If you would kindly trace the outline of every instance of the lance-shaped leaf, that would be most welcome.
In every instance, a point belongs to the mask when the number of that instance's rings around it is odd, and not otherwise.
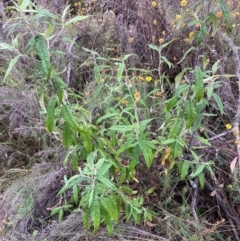
[[[54,117],[55,113],[56,99],[57,98],[53,97],[52,98],[49,102],[47,108],[47,114],[45,120],[46,127],[47,131],[52,132],[53,132],[55,125],[55,119]]]
[[[64,104],[66,105],[63,105],[61,109],[61,113],[63,117],[64,120],[69,124],[71,128],[77,131],[83,131],[83,129],[78,123],[76,119],[68,105]]]
[[[196,66],[194,71],[195,73],[195,91],[196,101],[201,101],[204,97],[204,90],[203,75],[201,70],[199,66]]]
[[[184,116],[186,123],[186,128],[190,128],[194,121],[195,121],[197,114],[196,110],[195,105],[192,101],[188,101],[186,104],[185,109]]]
[[[74,135],[73,131],[68,122],[65,121],[63,125],[62,132],[62,140],[64,145],[66,149],[69,149],[73,142],[74,136],[72,135]]]
[[[41,66],[43,71],[48,77],[48,78],[50,77],[49,74],[51,67],[50,61],[50,57],[45,40],[44,40],[43,36],[39,35],[38,34],[35,38],[36,43],[36,47],[37,53],[41,61]]]

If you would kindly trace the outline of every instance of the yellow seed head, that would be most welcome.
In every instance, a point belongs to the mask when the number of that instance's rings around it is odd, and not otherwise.
[[[148,82],[151,82],[152,81],[152,77],[150,76],[148,76],[144,79]]]
[[[187,5],[187,1],[186,0],[182,0],[181,2],[181,6],[184,7]]]
[[[226,124],[225,126],[227,130],[228,130],[232,129],[232,125],[230,124]]]
[[[152,1],[151,5],[152,3],[152,7],[156,7],[157,5],[156,1]]]
[[[129,43],[133,43],[134,39],[133,37],[129,37],[128,40]]]
[[[128,101],[127,100],[123,100],[122,103],[123,105],[127,105],[128,103]]]
[[[160,45],[161,44],[164,42],[164,38],[160,38],[159,41]]]
[[[136,91],[134,95],[135,101],[138,102],[140,100],[141,96],[139,91]]]
[[[192,38],[194,34],[194,32],[190,32],[189,34],[189,38]]]
[[[181,15],[177,14],[176,13],[176,18],[177,20],[181,19]]]
[[[219,18],[223,17],[222,16],[222,12],[220,11],[218,12],[217,12],[216,16]]]
[[[161,97],[163,93],[161,91],[157,91],[155,94],[156,97]]]

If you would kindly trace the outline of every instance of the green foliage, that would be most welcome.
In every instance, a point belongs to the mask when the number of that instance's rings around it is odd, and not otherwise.
[[[230,15],[227,7],[225,2],[222,0],[218,0],[219,3],[223,13],[224,17],[226,21],[227,27],[227,31],[230,32],[232,28],[231,24]]]
[[[47,131],[53,134],[59,133],[61,144],[66,149],[66,154],[63,164],[70,163],[74,172],[64,178],[64,185],[58,194],[64,200],[64,204],[52,210],[51,215],[58,215],[58,222],[62,220],[65,214],[75,209],[83,212],[82,220],[86,227],[96,232],[102,224],[106,226],[109,234],[113,234],[114,227],[121,217],[125,217],[125,221],[146,222],[152,222],[152,212],[146,208],[145,199],[154,192],[154,187],[149,187],[146,197],[130,184],[138,183],[141,176],[138,169],[149,169],[161,165],[166,175],[173,169],[179,171],[177,177],[180,181],[187,180],[191,183],[193,179],[198,178],[201,188],[204,188],[206,172],[214,175],[213,169],[214,161],[204,161],[200,153],[211,143],[199,131],[207,117],[212,116],[214,112],[225,114],[221,97],[217,94],[216,90],[221,87],[221,82],[217,81],[222,76],[218,74],[220,61],[216,61],[210,68],[206,49],[210,48],[206,42],[212,26],[211,38],[217,34],[221,22],[214,13],[209,12],[204,16],[198,16],[202,4],[197,4],[194,14],[185,13],[181,18],[189,21],[187,28],[199,25],[198,30],[191,36],[190,44],[179,59],[175,60],[167,55],[169,49],[176,39],[160,44],[151,43],[147,44],[154,56],[158,56],[158,69],[140,69],[130,65],[134,54],[129,53],[120,57],[108,58],[91,49],[82,48],[88,59],[81,66],[86,66],[91,70],[95,85],[91,93],[83,97],[76,94],[67,86],[63,79],[63,75],[67,70],[66,52],[54,48],[56,42],[69,43],[69,39],[72,34],[72,25],[90,17],[85,15],[68,18],[70,6],[64,9],[62,16],[55,15],[46,10],[40,9],[28,9],[31,4],[29,0],[23,0],[14,5],[16,10],[22,13],[28,12],[32,14],[29,20],[23,19],[20,25],[26,24],[29,28],[32,35],[25,47],[27,54],[32,57],[34,65],[34,80],[41,84],[40,105],[45,116],[45,124]],[[0,43],[0,49],[10,51],[16,55],[10,61],[2,83],[5,82],[22,56],[18,52],[18,36],[12,44]],[[231,27],[230,16],[225,3],[219,0],[229,33]],[[182,69],[174,76],[168,76],[167,70],[180,65]],[[41,22],[43,27],[39,29],[33,28],[36,22]],[[195,63],[190,63],[193,52],[197,54]],[[69,200],[64,194],[70,190],[72,196]],[[66,38],[61,37],[62,32],[68,33]],[[62,64],[60,68],[56,63],[56,59]],[[162,72],[162,67],[166,65],[166,71]],[[193,17],[192,21],[188,20],[189,16]]]
[[[44,36],[38,35],[36,37],[35,35],[35,40],[36,50],[38,55],[40,59],[41,64],[41,68],[43,72],[47,77],[47,80],[49,80],[50,76],[50,67],[51,69],[50,61],[50,57],[49,52],[48,52],[46,43],[43,37]]]
[[[54,117],[55,113],[56,99],[54,96],[49,102],[47,109],[47,114],[45,119],[46,127],[49,132],[53,132],[55,124],[55,115]]]

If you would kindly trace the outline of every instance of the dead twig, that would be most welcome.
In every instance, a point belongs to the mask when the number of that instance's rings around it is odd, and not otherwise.
[[[238,217],[234,216],[234,215],[230,209],[226,202],[224,202],[222,198],[218,192],[218,191],[214,189],[210,183],[209,183],[206,179],[205,184],[206,189],[210,191],[211,192],[216,191],[216,194],[214,195],[216,198],[219,205],[225,213],[226,216],[232,227],[235,237],[237,241],[240,241],[240,239],[235,227],[234,223],[234,221],[239,228],[240,224],[240,221]]]
[[[196,210],[197,203],[197,199],[199,192],[199,187],[198,189],[199,183],[198,178],[195,178],[194,183],[193,189],[192,196],[191,206],[190,207],[194,218],[197,224],[198,222],[199,224],[199,220]],[[200,240],[203,240],[202,234],[200,232]]]
[[[67,86],[69,86],[71,77],[72,57],[72,50],[73,46],[76,42],[76,41],[80,39],[81,37],[82,36],[78,35],[74,37],[73,40],[67,50],[67,64],[68,62],[67,69],[67,77],[66,82]]]
[[[235,137],[235,144],[237,145],[238,161],[238,167],[239,177],[240,175],[240,164],[239,160],[240,156],[240,137],[239,133],[240,115],[240,60],[238,51],[239,47],[236,46],[232,39],[228,37],[225,33],[221,33],[222,38],[226,41],[232,50],[234,61],[235,59],[236,72],[238,80],[238,99],[237,108],[234,120],[234,124],[233,133]]]

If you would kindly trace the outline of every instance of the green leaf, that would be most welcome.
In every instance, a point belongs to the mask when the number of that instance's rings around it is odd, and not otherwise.
[[[119,148],[116,153],[116,156],[118,156],[122,153],[131,148],[137,145],[137,144],[133,139],[129,139],[128,141],[122,144]]]
[[[171,42],[175,41],[175,39],[172,40],[161,45],[160,48],[161,50],[168,46]]]
[[[44,93],[46,92],[42,91],[40,94],[39,100],[39,104],[42,110],[41,113],[46,114],[47,112],[47,110],[44,103]]]
[[[217,60],[213,65],[212,68],[212,74],[215,74],[216,73],[218,69],[219,63]]]
[[[168,135],[168,139],[175,139],[180,135],[183,125],[183,120],[177,119],[173,124],[170,130]]]
[[[200,185],[200,187],[203,189],[204,188],[205,180],[204,174],[205,173],[201,172],[198,174],[198,178]]]
[[[44,40],[43,36],[39,35],[38,34],[35,38],[36,43],[36,47],[37,53],[41,61],[41,64],[43,72],[44,72],[48,79],[50,78],[50,72],[51,66],[50,61],[50,57],[45,40]]]
[[[119,63],[118,65],[117,76],[117,80],[119,83],[122,79],[123,77],[124,67],[125,69],[125,64],[124,63]]]
[[[107,119],[111,119],[110,120],[115,118],[113,117],[119,117],[119,113],[117,112],[113,112],[115,113],[109,113],[105,115],[104,115],[97,119],[97,124],[98,124],[102,121]]]
[[[160,144],[166,145],[169,144],[176,142],[176,139],[168,139],[164,141]]]
[[[133,149],[132,149],[130,162],[129,165],[129,172],[130,174],[135,172],[135,168],[139,163],[140,148],[138,144],[136,145],[135,145]]]
[[[125,214],[126,212],[126,220],[129,221],[132,214],[132,205],[131,207],[130,203],[126,203]]]
[[[88,207],[90,208],[92,204],[94,195],[94,189],[92,189],[90,193],[89,198]]]
[[[38,10],[33,10],[29,9],[31,10],[25,10],[24,13],[31,13],[35,15],[32,18],[32,20],[41,19],[39,18],[43,18],[47,19],[45,18],[54,19],[58,19],[58,16],[53,14],[47,10],[42,9]]]
[[[200,164],[199,166],[198,164],[196,171],[190,175],[190,178],[193,178],[197,176],[202,172],[203,172],[204,168],[205,168],[206,164]]]
[[[154,158],[153,149],[155,149],[155,148],[154,144],[153,144],[148,141],[140,140],[139,138],[138,143],[140,148],[143,154],[147,167],[150,168],[152,164],[153,158]]]
[[[212,146],[210,142],[206,139],[200,136],[197,136],[198,141],[199,141],[206,145],[211,146]]]
[[[64,8],[66,9],[64,9],[61,17],[64,22],[64,20],[65,18],[69,12],[69,11],[71,7],[71,5],[69,5]]]
[[[61,222],[63,217],[63,213],[64,215],[63,209],[60,209],[59,211],[58,218],[58,222]]]
[[[214,176],[215,175],[212,169],[211,165],[214,165],[214,162],[212,161],[207,162],[210,164],[206,165],[206,169],[211,173],[211,176]]]
[[[114,193],[110,193],[112,194],[108,194],[110,195],[108,196],[111,201],[113,207],[115,211],[114,213],[113,211],[112,219],[117,222],[119,218],[120,208],[119,209],[117,197]]]
[[[198,113],[194,123],[191,129],[192,132],[195,132],[200,126],[203,118],[203,114],[202,113]]]
[[[157,46],[153,44],[148,44],[149,47],[154,50],[159,51],[160,48]]]
[[[107,172],[108,174],[109,169],[112,167],[112,163],[110,162],[111,163],[106,163],[107,160],[106,160],[102,158],[102,159],[99,160],[95,166],[97,170],[97,175],[100,176],[104,176]]]
[[[216,16],[211,12],[209,14],[209,18],[207,18],[211,21],[212,25],[212,32],[211,36],[214,36],[219,29],[218,23],[220,22],[218,17]]]
[[[181,82],[185,73],[185,72],[189,69],[185,68],[175,77],[175,89],[179,89],[177,88],[180,86],[180,82]]]
[[[78,168],[78,160],[79,162],[78,157],[76,152],[73,152],[72,155],[72,168],[73,170],[77,170]]]
[[[62,140],[64,145],[67,150],[70,148],[73,143],[74,136],[72,135],[74,135],[73,131],[68,122],[65,121],[62,128]]]
[[[197,118],[197,114],[196,110],[195,105],[192,101],[188,101],[185,106],[184,116],[186,123],[186,128],[190,128],[192,124],[195,120],[196,116]]]
[[[190,52],[196,50],[196,47],[192,47],[190,48],[185,52],[183,57],[181,59],[177,64],[180,64],[187,56]],[[185,70],[184,68],[183,72]],[[175,77],[175,79],[176,79],[176,78]]]
[[[62,103],[63,97],[63,92],[62,87],[56,77],[55,77],[52,79],[53,85],[57,93],[58,99],[60,104]]]
[[[173,65],[165,56],[161,56],[161,60],[162,60],[167,64],[169,69],[172,67],[173,67]]]
[[[173,109],[173,107],[175,107],[178,101],[179,100],[177,95],[174,95],[170,100],[169,98],[166,102],[165,100],[167,111],[169,111]]]
[[[201,55],[198,57],[202,59],[203,69],[204,71],[209,63],[209,60],[205,57],[207,56]]]
[[[213,97],[217,104],[219,110],[221,114],[221,115],[225,114],[222,102],[220,97],[215,93],[213,93]]]
[[[104,185],[112,190],[113,190],[118,193],[121,194],[122,194],[120,190],[120,189],[117,188],[112,181],[107,178],[106,178],[102,176],[97,176],[97,179],[104,184]]]
[[[214,88],[213,89],[213,85],[211,85],[207,87],[207,96],[208,100],[212,97]]]
[[[100,199],[100,202],[103,207],[104,207],[110,218],[111,219],[112,219],[117,222],[119,218],[118,208],[117,205],[116,196],[112,193],[111,193],[106,197],[104,197]]]
[[[100,75],[99,70],[99,66],[95,65],[93,69],[94,77],[97,83],[101,82],[100,81]]]
[[[52,97],[47,107],[47,114],[45,120],[46,127],[47,131],[52,132],[53,132],[55,125],[55,116],[54,118],[55,113],[56,99],[56,97]]]
[[[201,101],[204,97],[204,90],[203,75],[201,70],[199,66],[196,66],[194,71],[195,73],[195,90],[196,100],[197,102]]]
[[[58,98],[60,104],[62,104],[63,100],[63,89],[61,85],[60,85],[58,80],[56,79],[58,78],[53,78],[52,80],[54,88],[55,88]]]
[[[93,223],[94,231],[97,231],[100,225],[101,221],[101,216],[100,205],[98,200],[94,200],[92,204],[90,209],[91,215],[91,216]]]
[[[63,105],[61,109],[61,113],[63,117],[64,120],[69,124],[71,128],[77,131],[83,131],[83,129],[78,123],[70,108],[66,103],[65,105]]]
[[[87,152],[87,154],[91,153],[93,150],[93,141],[91,136],[91,132],[90,134],[87,129],[83,131],[83,130],[80,131],[80,135],[85,148]]]
[[[127,54],[123,56],[123,60],[126,61],[129,57],[133,55],[134,54]]]
[[[13,46],[17,49],[19,49],[19,39],[24,35],[21,34],[17,34],[17,35],[12,41]]]
[[[113,235],[114,231],[114,227],[112,223],[110,223],[106,225],[107,231],[108,231],[108,235],[111,235],[109,236]]]
[[[180,179],[181,181],[185,179],[188,173],[190,165],[189,162],[185,161],[184,161],[181,168],[180,172],[181,176]]]
[[[179,95],[185,92],[189,92],[189,85],[187,84],[182,84],[184,85],[180,85],[176,91],[175,94],[177,96],[181,96]]]
[[[49,25],[49,26],[46,30],[44,34],[46,38],[49,38],[52,33],[54,29],[54,25]]]
[[[84,226],[88,229],[91,227],[89,220],[90,213],[90,209],[85,207],[83,210],[83,213],[82,218]]]
[[[231,23],[230,15],[228,9],[224,0],[218,0],[219,3],[223,13],[223,15],[226,21],[227,27],[227,32],[230,33],[231,31],[231,26],[232,28]]]
[[[203,156],[201,155],[199,156],[195,151],[191,150],[190,151],[193,157],[195,162],[199,162],[201,157]]]
[[[174,159],[177,158],[181,157],[182,155],[182,149],[183,149],[182,145],[178,142],[177,141],[173,143],[170,146],[172,151],[171,152],[170,166],[169,169],[171,169],[174,165]]]
[[[66,165],[69,159],[69,157],[71,154],[71,152],[67,152],[66,156],[65,157],[63,162],[63,166],[67,166]]]
[[[0,41],[0,50],[8,50],[12,51],[16,50],[14,46],[6,43],[1,43]]]
[[[18,6],[20,10],[25,10],[33,3],[29,0],[19,0],[16,5],[17,6]]]
[[[12,59],[11,60],[9,64],[8,68],[5,73],[3,80],[3,82],[4,84],[8,76],[12,70],[14,66],[18,60],[20,56],[19,54],[18,56],[17,56]]]
[[[131,125],[119,125],[110,127],[109,129],[114,131],[123,132],[132,131],[136,129],[137,125],[135,123]]]
[[[201,45],[205,36],[206,36],[207,32],[207,26],[204,24],[202,24],[202,27],[200,31],[198,32],[197,39],[198,44]]]
[[[82,21],[88,18],[89,17],[91,16],[89,15],[87,16],[77,16],[71,19],[63,25],[67,26],[66,27],[72,23],[79,22],[77,21]]]
[[[122,168],[122,169],[119,173],[118,180],[118,184],[120,184],[120,185],[127,180],[127,173],[128,175],[127,171],[128,172],[127,168]]]
[[[51,211],[50,216],[52,216],[58,213],[59,213],[59,211],[63,208],[61,207],[57,207],[55,208]]]

